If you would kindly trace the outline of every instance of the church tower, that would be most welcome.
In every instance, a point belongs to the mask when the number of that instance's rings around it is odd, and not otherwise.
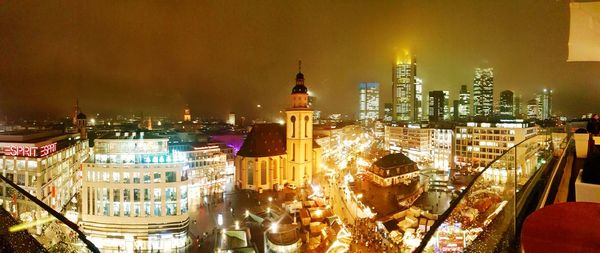
[[[183,121],[191,121],[191,113],[189,108],[190,107],[186,105],[186,107],[184,109]]]
[[[304,84],[304,76],[301,70],[301,62],[299,62],[299,72],[296,76],[296,84],[293,88],[291,94],[291,107],[286,110],[286,133],[287,173],[284,174],[284,181],[295,184],[298,186],[302,186],[306,184],[310,184],[312,180],[313,164],[313,110],[309,108],[308,99],[308,92],[307,88]]]
[[[76,127],[78,126],[78,122],[77,117],[80,112],[79,104],[78,103],[78,99],[76,99],[76,102],[73,108],[73,111],[71,117],[72,123],[74,127]]]

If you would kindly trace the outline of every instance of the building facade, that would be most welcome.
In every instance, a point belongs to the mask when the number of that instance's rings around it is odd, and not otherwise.
[[[454,164],[460,167],[478,169],[486,166],[510,148],[524,140],[537,134],[537,128],[530,126],[526,123],[516,121],[514,122],[488,123],[477,123],[471,122],[466,124],[466,126],[459,126],[455,127],[455,145]]]
[[[367,176],[375,183],[380,186],[385,187],[401,184],[401,183],[408,184],[413,178],[418,176],[419,170],[416,163],[403,154],[401,153],[394,153],[385,156],[373,163],[373,165],[367,168]]]
[[[404,153],[409,159],[418,163],[427,163],[431,162],[431,137],[433,133],[432,129],[428,128],[423,128],[418,124],[410,124],[403,126],[385,126],[384,145],[385,149],[390,151],[392,153]]]
[[[3,176],[12,181],[55,210],[61,211],[81,189],[81,163],[87,159],[89,154],[88,140],[81,139],[79,133],[64,133],[60,130],[36,131],[26,131],[0,133],[0,170]],[[0,192],[3,200],[2,204],[6,210],[10,210],[14,214],[24,213],[34,209],[37,205],[15,196],[22,196],[14,192],[10,192],[14,189],[0,183]]]
[[[374,121],[380,118],[379,111],[379,83],[368,83],[364,82],[359,84],[359,121]]]
[[[441,128],[433,128],[431,138],[432,156],[433,168],[443,170],[448,170],[453,167],[454,147],[454,133],[453,129]]]
[[[546,120],[551,118],[552,114],[552,96],[553,92],[552,89],[542,89],[544,90],[540,93],[536,95],[537,105],[537,119],[542,120]]]
[[[492,116],[493,112],[493,85],[494,81],[493,68],[485,68],[487,69],[476,68],[474,80],[473,85],[473,98],[474,116],[483,116],[485,117]]]
[[[384,114],[383,121],[386,122],[392,122],[393,116],[393,104],[391,103],[385,103],[384,106]]]
[[[422,101],[422,83],[417,80],[417,67],[415,57],[411,60],[408,58],[393,65],[392,88],[392,100],[393,108],[392,106],[393,121],[420,121],[421,119],[422,111],[420,101]]]
[[[471,102],[471,98],[470,93],[467,88],[467,85],[462,85],[459,93],[458,112],[458,116],[460,119],[464,119],[468,118],[471,114],[471,105],[470,107]]]
[[[527,118],[530,119],[537,119],[538,117],[538,100],[536,99],[532,99],[528,101],[527,108]]]
[[[500,115],[502,116],[509,117],[513,117],[514,115],[514,93],[509,90],[505,90],[500,93]]]
[[[170,152],[168,146],[168,139],[154,136],[140,132],[114,132],[95,140],[94,153],[83,165],[82,212],[81,227],[91,241],[102,251],[122,250],[127,252],[153,250],[170,251],[177,248],[183,249],[186,244],[189,219],[188,214],[188,176],[187,159],[181,154]]]
[[[445,95],[444,91],[430,91],[429,94],[428,104],[429,106],[428,115],[429,113],[429,121],[435,122],[438,121],[444,120],[445,110],[446,106],[445,105]]]

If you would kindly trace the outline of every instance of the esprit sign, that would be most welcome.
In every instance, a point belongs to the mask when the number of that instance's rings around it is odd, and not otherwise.
[[[16,146],[9,146],[5,148],[5,154],[13,156],[17,156],[38,157],[43,157],[55,152],[57,147],[56,143],[51,143],[53,144],[48,144],[41,147]]]

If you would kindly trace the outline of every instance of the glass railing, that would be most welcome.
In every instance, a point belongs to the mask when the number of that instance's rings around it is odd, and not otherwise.
[[[542,192],[549,169],[556,160],[556,156],[562,154],[566,147],[567,135],[546,132],[541,133],[522,142],[508,150],[481,171],[469,185],[454,199],[449,207],[428,230],[424,232],[420,245],[414,250],[417,252],[516,252],[518,248],[518,241],[520,226],[527,213],[531,211],[531,203],[537,203],[538,194]]]
[[[53,209],[31,194],[3,176],[0,175],[0,215],[0,227],[2,227],[2,239],[7,241],[2,242],[0,248],[9,248],[9,252],[100,252],[86,237],[76,224],[78,217],[78,213],[73,210],[66,211],[64,215]]]

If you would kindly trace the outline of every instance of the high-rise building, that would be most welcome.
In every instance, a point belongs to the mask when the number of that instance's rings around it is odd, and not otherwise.
[[[421,118],[420,109],[420,102],[422,99],[419,95],[422,91],[421,82],[417,83],[416,60],[414,57],[411,61],[410,58],[398,62],[393,67],[392,87],[393,121],[419,121]]]
[[[522,116],[522,99],[521,95],[514,95],[514,116],[518,118],[521,118]]]
[[[492,116],[493,110],[493,68],[485,68],[487,69],[476,68],[474,80],[473,85],[473,98],[474,116]]]
[[[230,112],[228,116],[228,118],[227,123],[231,125],[235,126],[236,122],[236,117],[235,113],[231,112]]]
[[[442,91],[444,95],[443,106],[443,112],[444,112],[443,116],[443,120],[450,120],[451,116],[450,104],[448,103],[450,102],[449,97],[449,91]]]
[[[536,99],[532,99],[528,101],[527,108],[527,118],[530,119],[537,119],[538,115],[538,100]]]
[[[429,103],[429,121],[436,122],[436,121],[440,121],[444,119],[446,105],[445,107],[445,95],[444,91],[430,91],[429,94],[428,105]]]
[[[422,79],[415,77],[416,84],[415,85],[416,94],[415,95],[415,120],[413,121],[421,121],[423,118],[423,103],[422,105],[423,98],[422,91],[423,87],[422,83],[423,83]]]
[[[359,84],[359,100],[360,104],[359,109],[359,121],[373,121],[379,119],[379,83],[370,83],[364,82]]]
[[[452,119],[454,120],[458,120],[459,118],[459,100],[453,100],[453,104],[452,109],[453,107],[452,114]]]
[[[505,90],[500,93],[500,115],[503,116],[514,116],[514,93],[509,90]]]
[[[384,119],[383,117],[384,122],[391,122],[393,118],[393,104],[391,103],[385,103],[384,106]]]
[[[552,115],[552,93],[553,93],[552,89],[543,89],[543,91],[535,96],[538,103],[538,109],[537,114],[538,112],[537,118],[541,120],[545,120],[549,119]]]
[[[458,109],[458,117],[461,119],[465,119],[470,116],[471,112],[470,99],[470,93],[467,88],[467,85],[461,85],[460,94],[459,92]]]

